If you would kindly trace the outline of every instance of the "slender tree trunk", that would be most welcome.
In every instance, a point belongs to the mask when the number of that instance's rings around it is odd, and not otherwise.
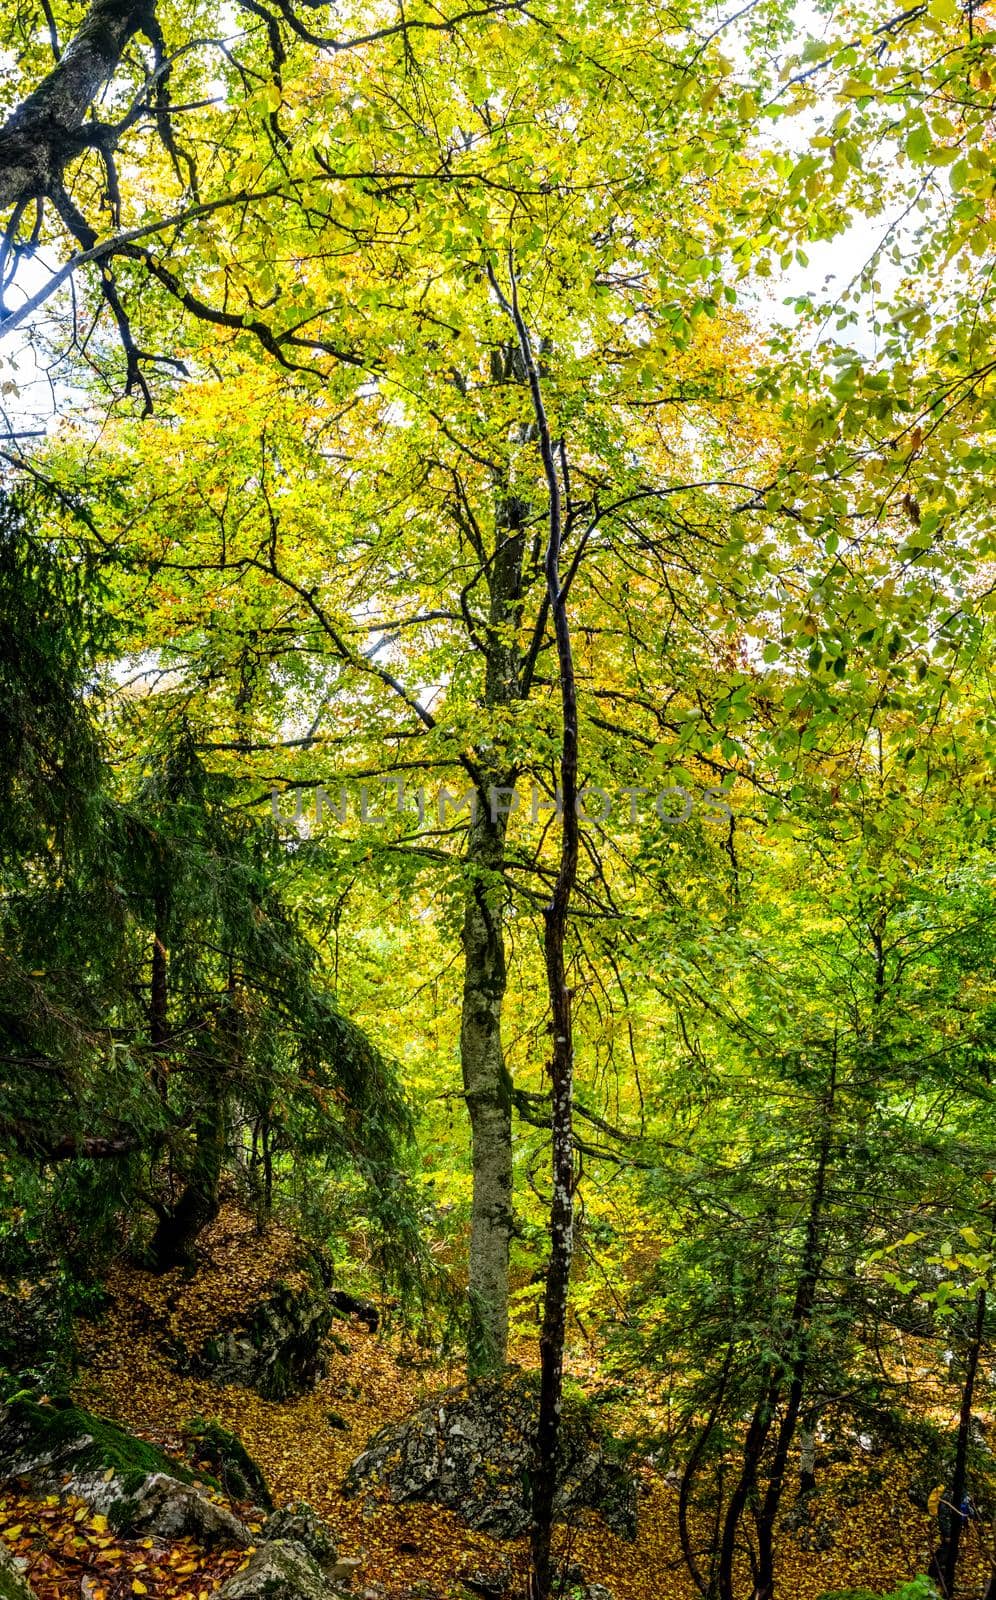
[[[508,1328],[508,1277],[509,1247],[513,1223],[511,1098],[501,1039],[501,1012],[507,982],[502,928],[504,887],[498,876],[503,864],[505,817],[493,819],[479,797],[468,840],[467,867],[470,877],[463,925],[464,981],[461,1027],[461,1058],[464,1092],[471,1124],[473,1192],[469,1273],[470,1319],[467,1366],[472,1377],[501,1368],[505,1363]]]
[[[811,1494],[816,1488],[815,1466],[816,1462],[816,1450],[815,1419],[811,1418],[800,1427],[800,1462],[799,1493],[801,1497]]]
[[[726,1356],[710,1411],[698,1434],[683,1471],[679,1492],[678,1515],[679,1536],[686,1567],[698,1591],[706,1598],[714,1588],[712,1572],[707,1578],[701,1571],[692,1542],[688,1516],[694,1478],[719,1416],[732,1363],[734,1346],[732,1342],[728,1345]],[[717,1495],[717,1514],[719,1507],[719,1499]]]
[[[720,1600],[735,1600],[734,1580],[737,1543],[743,1514],[755,1492],[762,1453],[773,1421],[780,1389],[777,1376],[769,1376],[764,1394],[755,1405],[745,1440],[740,1474],[727,1505],[720,1545],[717,1577]]]
[[[532,1491],[530,1592],[533,1600],[549,1600],[552,1573],[551,1542],[555,1500],[569,1284],[573,1250],[574,1194],[572,1006],[566,971],[565,944],[569,907],[577,875],[579,843],[577,809],[578,755],[578,712],[567,595],[561,584],[560,560],[564,526],[561,480],[528,331],[520,311],[513,267],[511,303],[501,292],[492,271],[489,279],[515,326],[529,386],[549,500],[549,532],[545,565],[547,592],[556,645],[561,698],[562,748],[560,767],[562,822],[560,857],[553,892],[544,912],[544,955],[553,1034],[551,1065],[552,1199],[550,1217],[550,1244],[540,1345],[541,1384]]]
[[[227,985],[227,1006],[223,1012],[213,1052],[203,1063],[203,1095],[194,1120],[194,1149],[183,1190],[176,1205],[162,1215],[151,1245],[153,1258],[159,1271],[190,1262],[199,1233],[217,1216],[220,1206],[219,1194],[227,1147],[230,1086],[241,1065],[243,1025],[238,1006],[238,992],[233,959],[230,955]]]
[[[161,1217],[152,1241],[152,1257],[159,1271],[189,1262],[198,1236],[217,1214],[219,1207],[219,1188],[225,1153],[227,1128],[226,1101],[219,1078],[214,1077],[194,1125],[195,1145],[191,1164],[183,1190],[175,1206]]]
[[[506,984],[506,964],[503,929],[506,892],[502,878],[508,817],[516,773],[477,750],[482,779],[468,836],[466,863],[468,881],[463,924],[464,978],[461,1026],[461,1063],[465,1098],[471,1123],[473,1189],[469,1281],[470,1318],[467,1369],[472,1378],[503,1369],[507,1353],[509,1248],[513,1230],[512,1087],[502,1048],[501,1026]],[[514,493],[511,472],[496,485],[494,549],[486,551],[478,528],[462,523],[481,564],[488,593],[488,616],[479,641],[485,654],[484,706],[487,717],[522,698],[518,636],[521,622],[523,571],[528,505]],[[491,370],[497,383],[522,381],[508,351],[494,353]]]
[[[821,1240],[827,1174],[831,1150],[836,1080],[836,1068],[834,1064],[824,1109],[817,1165],[811,1198],[800,1274],[791,1316],[791,1330],[795,1351],[786,1406],[779,1426],[765,1493],[757,1517],[758,1547],[758,1570],[755,1588],[755,1600],[772,1600],[774,1593],[774,1527],[782,1497],[790,1449],[795,1435],[802,1404],[810,1357],[810,1324],[824,1258]]]
[[[955,1459],[950,1490],[946,1496],[948,1512],[948,1530],[943,1535],[930,1565],[929,1574],[945,1598],[953,1595],[960,1542],[964,1524],[961,1507],[966,1493],[973,1399],[984,1333],[988,1294],[981,1288],[976,1295],[974,1325],[967,1353],[965,1374],[962,1391]]]

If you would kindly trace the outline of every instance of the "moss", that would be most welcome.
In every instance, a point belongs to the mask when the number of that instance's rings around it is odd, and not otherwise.
[[[887,1595],[878,1595],[866,1589],[826,1592],[818,1600],[937,1600],[937,1591],[926,1577],[921,1576],[908,1583],[901,1585]]]
[[[112,1469],[119,1478],[126,1494],[133,1494],[150,1473],[164,1473],[188,1483],[193,1481],[195,1474],[157,1447],[129,1433],[109,1420],[63,1401],[55,1405],[42,1405],[29,1398],[20,1398],[7,1408],[6,1427],[15,1429],[27,1448],[40,1454],[60,1456],[65,1467],[75,1473],[102,1472]]]
[[[13,1566],[5,1563],[0,1563],[0,1600],[25,1600],[31,1593],[26,1583]]]
[[[109,1527],[116,1532],[120,1532],[131,1527],[138,1513],[138,1501],[133,1498],[124,1498],[112,1502],[107,1513]]]
[[[229,1431],[216,1419],[207,1419],[197,1416],[187,1424],[184,1431],[191,1440],[195,1459],[204,1463],[221,1483],[227,1493],[236,1499],[254,1501],[268,1511],[273,1509],[273,1502],[263,1472],[237,1436]]]

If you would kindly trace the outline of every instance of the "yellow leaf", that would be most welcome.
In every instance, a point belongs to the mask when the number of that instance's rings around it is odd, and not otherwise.
[[[138,1579],[137,1578],[132,1581],[132,1593],[143,1595],[148,1593],[147,1586]]]

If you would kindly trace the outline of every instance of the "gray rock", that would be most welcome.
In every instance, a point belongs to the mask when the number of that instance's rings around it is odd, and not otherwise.
[[[265,1399],[278,1400],[311,1390],[324,1369],[321,1349],[335,1314],[324,1290],[279,1285],[270,1297],[256,1305],[242,1325],[221,1329],[192,1352],[174,1340],[171,1353],[178,1370],[204,1376],[219,1384],[240,1384],[254,1389]]]
[[[357,1493],[368,1483],[384,1486],[394,1502],[425,1501],[454,1510],[470,1528],[499,1537],[518,1537],[526,1532],[530,1523],[529,1482],[537,1408],[537,1386],[532,1376],[485,1380],[450,1392],[419,1408],[410,1418],[381,1430],[352,1464],[345,1481],[346,1493]],[[636,1522],[636,1484],[622,1463],[613,1454],[614,1442],[592,1418],[591,1408],[567,1399],[563,1407],[556,1515],[573,1517],[582,1507],[599,1511],[612,1531],[633,1538]]]
[[[4,1543],[0,1540],[0,1600],[35,1600],[34,1593],[24,1577],[21,1564]]]
[[[108,1420],[65,1403],[46,1406],[24,1398],[0,1409],[0,1478],[23,1480],[36,1492],[78,1497],[95,1512],[105,1514],[112,1527],[122,1532],[159,1534],[165,1537],[191,1535],[207,1543],[224,1543],[242,1548],[250,1542],[248,1530],[229,1510],[213,1501],[184,1465]]]
[[[504,1562],[493,1566],[472,1565],[462,1569],[457,1574],[458,1580],[470,1594],[483,1597],[483,1600],[499,1600],[511,1591],[515,1583],[516,1575],[511,1563]]]
[[[301,1546],[323,1572],[329,1573],[337,1564],[338,1552],[331,1529],[306,1502],[294,1502],[274,1512],[267,1520],[259,1536],[259,1544],[277,1541],[291,1541]]]
[[[273,1540],[260,1546],[251,1557],[247,1566],[228,1580],[219,1591],[218,1600],[328,1600],[336,1593],[317,1564],[302,1546],[291,1540]]]
[[[348,1586],[362,1566],[362,1562],[359,1558],[351,1557],[338,1559],[327,1573],[330,1581]]]
[[[207,1545],[220,1544],[244,1549],[251,1541],[249,1530],[230,1510],[212,1500],[197,1486],[183,1483],[164,1474],[151,1474],[132,1493],[111,1505],[107,1515],[113,1527],[138,1535],[154,1535],[167,1539],[191,1537]],[[81,1485],[67,1489],[89,1503],[94,1503]]]

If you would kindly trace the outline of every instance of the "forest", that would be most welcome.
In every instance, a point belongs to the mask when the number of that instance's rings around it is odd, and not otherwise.
[[[0,1600],[996,1600],[996,10],[981,0],[0,0]]]

